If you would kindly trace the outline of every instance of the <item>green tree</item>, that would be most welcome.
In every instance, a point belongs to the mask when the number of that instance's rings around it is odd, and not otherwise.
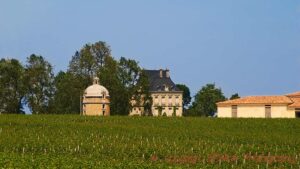
[[[24,114],[23,107],[24,95],[25,97],[26,92],[26,88],[24,84],[24,68],[18,60],[14,59],[1,59],[0,62],[0,114],[3,113],[9,113]]]
[[[51,106],[53,109],[53,113],[60,114],[79,114],[80,112],[80,97],[82,96],[84,87],[81,79],[72,74],[68,72],[61,72],[63,71],[59,72],[55,78],[54,83],[55,88],[54,99],[52,103],[51,101]]]
[[[241,98],[240,97],[238,93],[233,94],[230,98],[230,100],[237,99]]]
[[[137,101],[139,105],[140,104],[142,103],[142,97],[141,86],[137,85],[140,77],[141,69],[136,61],[131,59],[127,59],[123,57],[121,57],[119,61],[118,72],[118,76],[124,90],[123,93],[124,100],[124,104],[122,108],[124,112],[125,116],[126,114],[127,116],[132,108],[131,101],[133,99]]]
[[[111,55],[111,51],[109,46],[104,42],[101,41],[94,44],[88,44],[83,47],[80,51],[75,53],[70,62],[68,72],[72,74],[76,79],[77,87],[74,87],[75,84],[70,84],[74,90],[73,93],[68,93],[63,94],[64,90],[60,90],[61,96],[66,96],[69,94],[74,98],[78,97],[80,91],[75,92],[75,90],[79,89],[82,91],[91,84],[93,77],[97,75],[100,79],[100,84],[104,86],[109,90],[111,98],[110,97],[111,105],[111,114],[126,115],[130,112],[131,108],[131,99],[135,99],[142,100],[141,97],[146,98],[147,102],[141,102],[147,107],[150,103],[149,102],[150,94],[146,92],[148,92],[149,85],[148,84],[148,78],[144,75],[142,70],[136,61],[131,59],[127,59],[122,56],[119,61],[115,60]],[[76,100],[76,103],[68,105],[77,105],[78,103]],[[71,101],[75,103],[75,99]],[[60,87],[56,86],[57,90]]]
[[[195,100],[192,105],[190,112],[191,114],[201,116],[206,116],[213,115],[217,110],[217,108],[216,103],[222,101],[226,100],[225,96],[223,94],[221,89],[220,88],[216,88],[215,84],[207,84],[196,94],[195,99]]]
[[[114,68],[111,64],[105,67],[107,61],[115,61],[111,56],[111,51],[109,46],[104,42],[100,41],[93,44],[87,44],[80,49],[80,51],[76,51],[74,55],[69,63],[69,67],[66,73],[57,74],[61,77],[56,78],[55,86],[56,86],[55,100],[54,103],[60,105],[56,112],[73,113],[77,112],[78,114],[80,111],[80,96],[87,87],[92,84],[93,77],[99,74],[100,70],[106,70],[108,73],[108,75],[100,75],[108,79],[106,80],[110,82],[114,79],[115,74],[109,74],[112,69]],[[110,88],[115,88],[117,82],[115,79],[113,83],[109,83],[106,85]],[[100,78],[100,81],[105,83],[106,81],[105,79]],[[66,99],[69,101],[60,102],[59,100],[63,100]],[[71,89],[68,91],[64,90],[64,88]],[[73,98],[68,100],[67,97]]]
[[[100,67],[103,67],[105,63],[105,58],[107,57],[111,57],[111,51],[110,47],[106,42],[100,41],[95,43],[91,45],[91,51],[92,55],[96,58],[96,60]]]
[[[100,41],[93,44],[86,44],[79,52],[75,52],[75,54],[72,58],[69,64],[69,68],[68,71],[78,76],[82,76],[90,79],[91,82],[93,78],[97,74],[98,70],[105,65],[105,58],[111,56],[111,52],[110,47],[104,42]]]
[[[190,90],[186,85],[182,84],[176,84],[177,88],[181,90],[182,92],[183,90],[183,103],[184,109],[190,104],[191,100]]]
[[[106,87],[109,91],[110,95],[110,99],[111,115],[123,114],[127,110],[123,110],[123,107],[125,107],[127,103],[127,97],[125,91],[125,89],[119,79],[118,74],[118,62],[114,59],[111,57],[106,57],[105,60],[105,64],[104,66],[100,68],[98,76],[100,77],[100,84]]]
[[[31,110],[33,114],[48,113],[49,113],[50,109],[49,104],[51,101],[53,96],[54,88],[53,82],[54,80],[54,75],[52,71],[52,67],[51,64],[42,57],[34,54],[31,55],[31,56],[27,58],[27,63],[25,73],[26,84],[28,89],[28,94],[27,92],[26,98],[28,105]]]
[[[134,92],[133,98],[135,99],[140,106],[144,108],[144,115],[152,116],[152,98],[150,92],[150,85],[149,78],[144,70],[143,69],[140,73],[139,79],[135,89]]]
[[[99,74],[102,84],[107,87],[110,92],[111,98],[111,110],[112,114],[124,115],[128,115],[132,108],[132,104],[131,103],[132,99],[136,100],[138,105],[145,108],[146,112],[150,112],[149,110],[149,106],[151,103],[149,91],[149,85],[148,78],[141,68],[139,67],[137,62],[134,60],[121,57],[119,61],[115,61],[112,57],[107,57],[105,62],[107,63],[100,69]]]

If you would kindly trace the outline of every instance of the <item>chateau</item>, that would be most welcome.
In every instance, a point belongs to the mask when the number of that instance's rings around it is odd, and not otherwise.
[[[150,92],[152,99],[153,103],[152,104],[151,111],[153,116],[182,116],[183,110],[183,92],[178,89],[175,84],[171,79],[170,75],[170,71],[167,69],[165,70],[161,69],[159,70],[145,70],[146,73],[149,79],[150,87]],[[136,106],[135,105],[130,113],[130,115],[141,115],[145,113],[143,107]],[[133,100],[133,104],[134,106],[134,102]]]
[[[241,98],[217,103],[218,109],[218,117],[225,118],[300,118],[300,91],[295,93],[278,96],[250,96]]]

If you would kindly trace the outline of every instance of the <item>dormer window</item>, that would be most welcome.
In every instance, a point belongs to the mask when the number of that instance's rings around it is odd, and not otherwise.
[[[102,98],[105,98],[106,94],[105,92],[102,92]]]
[[[165,91],[169,91],[169,87],[165,87]]]
[[[164,91],[169,91],[169,87],[166,85],[164,85]]]

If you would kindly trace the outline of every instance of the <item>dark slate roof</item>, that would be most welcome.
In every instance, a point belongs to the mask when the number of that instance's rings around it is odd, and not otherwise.
[[[169,91],[177,92],[181,92],[180,91],[176,86],[174,82],[172,81],[170,77],[167,77],[167,71],[169,70],[162,70],[162,79],[160,76],[160,70],[144,70],[147,75],[148,75],[150,86],[150,91],[155,92],[161,91],[165,91],[165,87],[166,85],[169,89]]]

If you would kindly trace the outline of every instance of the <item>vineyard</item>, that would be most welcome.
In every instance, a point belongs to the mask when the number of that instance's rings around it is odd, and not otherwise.
[[[62,115],[0,115],[0,168],[127,168],[252,168],[300,168],[300,121],[296,119],[226,119],[204,118],[180,118],[128,117],[90,117]]]

